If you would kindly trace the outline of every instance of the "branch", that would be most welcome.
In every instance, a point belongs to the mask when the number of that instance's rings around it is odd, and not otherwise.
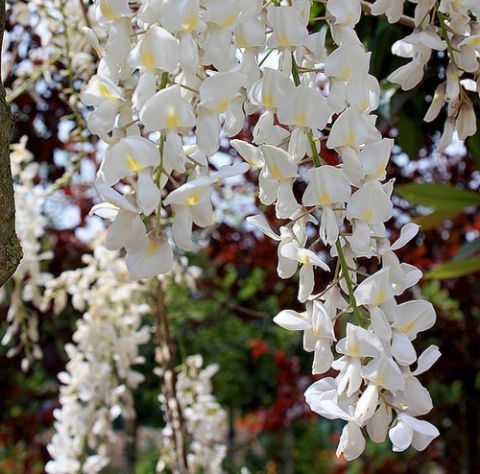
[[[1,221],[0,228],[0,288],[13,275],[23,255],[20,243],[15,231],[15,208],[13,182],[10,163],[10,143],[13,127],[13,119],[10,109],[5,100],[5,90],[0,80],[0,217]],[[5,6],[5,0],[0,0],[0,46],[3,40],[6,19]]]

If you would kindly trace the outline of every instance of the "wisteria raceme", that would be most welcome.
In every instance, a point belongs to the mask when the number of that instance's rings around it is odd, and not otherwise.
[[[275,322],[286,329],[303,331],[305,350],[314,353],[312,372],[320,375],[333,368],[339,375],[322,379],[307,389],[306,398],[312,409],[324,417],[346,421],[337,452],[349,460],[357,458],[364,450],[366,433],[375,443],[383,442],[388,433],[395,451],[404,451],[409,445],[421,451],[438,435],[438,430],[428,422],[417,418],[428,413],[432,407],[431,397],[416,377],[428,369],[440,355],[437,346],[431,346],[418,358],[412,343],[418,333],[431,327],[436,320],[432,304],[422,300],[397,303],[395,298],[419,282],[422,273],[413,266],[400,263],[394,252],[415,237],[419,226],[407,224],[393,244],[389,242],[384,223],[392,217],[392,182],[385,182],[387,165],[393,144],[393,140],[382,138],[376,127],[373,112],[379,104],[380,88],[375,78],[368,74],[370,56],[357,38],[354,27],[360,17],[360,2],[342,2],[330,0],[326,5],[331,33],[338,47],[328,55],[323,43],[325,33],[315,33],[299,43],[292,38],[300,37],[306,23],[297,25],[297,31],[284,39],[278,67],[275,73],[264,67],[261,77],[246,97],[261,96],[252,105],[278,105],[271,113],[284,128],[281,141],[274,134],[272,117],[259,126],[254,145],[233,140],[233,145],[244,159],[259,170],[260,201],[266,205],[275,205],[277,218],[291,220],[276,233],[262,215],[249,218],[250,222],[268,236],[280,242],[278,272],[282,278],[290,278],[299,270],[299,301],[306,303],[305,313],[285,309],[275,317]],[[331,248],[330,255],[338,260],[332,283],[315,295],[315,271],[329,271],[325,254],[316,251],[320,241]],[[315,165],[308,170],[308,185],[299,204],[292,190],[299,174],[311,161]],[[382,263],[377,272],[361,280],[357,276],[363,274],[357,263],[359,257],[376,258]],[[317,144],[325,140],[327,147],[336,151],[343,163],[336,166],[324,164]],[[346,336],[336,341],[337,320],[346,319]],[[291,12],[300,11],[305,2],[294,2],[292,6],[269,6]],[[318,88],[317,83],[322,84],[323,93]]]
[[[18,339],[18,343],[11,347],[6,354],[10,357],[23,352],[22,369],[27,370],[34,360],[42,358],[42,352],[38,340],[38,315],[36,309],[40,308],[42,301],[42,290],[46,282],[51,279],[51,275],[42,269],[42,264],[51,259],[53,255],[51,251],[45,249],[43,239],[48,220],[44,213],[45,196],[45,190],[35,184],[35,178],[38,172],[39,165],[33,161],[33,155],[26,149],[27,137],[23,137],[20,142],[11,146],[11,152],[12,174],[15,181],[14,186],[16,204],[18,209],[16,213],[16,230],[23,248],[23,257],[12,279],[13,288],[8,301],[9,307],[7,318],[9,325],[1,341],[2,345],[9,346]],[[6,293],[3,289],[0,294],[0,302],[6,300]]]
[[[480,93],[479,69],[480,37],[480,5],[477,1],[433,0],[412,1],[398,0],[376,0],[370,7],[371,13],[375,15],[385,14],[390,22],[394,23],[404,19],[402,15],[405,3],[415,3],[414,18],[409,19],[409,24],[414,27],[413,32],[393,45],[392,51],[395,55],[411,59],[408,63],[393,72],[389,77],[390,81],[400,85],[403,90],[410,90],[419,84],[423,78],[425,70],[433,54],[445,54],[448,58],[448,65],[441,73],[441,81],[435,91],[424,121],[430,122],[435,119],[446,103],[447,115],[443,134],[438,145],[438,151],[443,151],[451,143],[455,131],[458,139],[463,140],[475,134],[477,130],[476,119],[471,96]]]
[[[62,385],[60,391],[61,408],[55,410],[55,432],[48,447],[52,459],[46,466],[46,472],[59,474],[94,473],[100,472],[110,463],[110,451],[113,444],[119,441],[112,423],[121,415],[125,420],[135,416],[131,391],[143,381],[143,375],[134,369],[134,365],[143,363],[143,357],[139,353],[139,347],[150,339],[150,328],[143,325],[142,316],[150,310],[144,302],[145,288],[138,283],[129,281],[124,261],[115,254],[98,245],[94,255],[84,255],[85,266],[77,270],[62,273],[58,278],[47,282],[44,305],[52,303],[57,314],[66,306],[68,297],[72,298],[73,307],[84,315],[77,325],[77,329],[73,336],[73,343],[66,346],[69,361],[64,372],[58,374]]]
[[[218,403],[212,391],[211,379],[219,369],[216,363],[203,368],[203,358],[199,355],[193,355],[186,358],[177,377],[176,386],[176,392],[184,417],[186,433],[189,438],[187,458],[188,472],[208,472],[212,474],[219,474],[223,472],[222,463],[227,451],[226,443],[227,429],[227,414]],[[174,444],[174,428],[168,423],[162,430],[163,438],[161,456],[157,466],[157,472],[163,472],[168,468],[174,473],[177,465]],[[165,413],[167,409],[168,399],[162,394],[159,398]]]
[[[306,391],[307,403],[322,416],[346,420],[337,453],[350,461],[362,454],[367,433],[374,442],[383,442],[388,432],[395,450],[423,449],[439,434],[435,426],[417,418],[432,410],[431,397],[416,377],[428,369],[440,355],[434,345],[418,357],[411,341],[436,322],[432,304],[422,300],[397,303],[396,298],[418,282],[422,272],[410,265],[400,263],[394,252],[415,237],[419,227],[408,223],[393,244],[389,241],[384,223],[391,218],[393,182],[384,180],[393,141],[382,137],[375,125],[380,89],[377,79],[368,73],[370,57],[354,31],[362,13],[362,1],[327,0],[325,19],[337,48],[329,52],[325,45],[326,30],[310,34],[307,28],[312,4],[307,0],[277,1],[266,4],[256,0],[218,0],[146,1],[129,4],[126,0],[98,0],[95,15],[108,40],[102,46],[91,29],[87,34],[100,58],[99,69],[81,95],[85,104],[94,108],[87,121],[91,131],[107,142],[106,152],[98,174],[97,187],[106,203],[96,206],[92,212],[112,220],[105,245],[111,250],[125,249],[127,266],[133,280],[168,272],[175,263],[169,236],[181,250],[193,249],[192,225],[204,228],[213,225],[212,188],[223,179],[247,171],[242,165],[226,166],[212,173],[210,158],[218,151],[221,139],[237,135],[243,127],[245,114],[261,113],[253,134],[253,144],[237,140],[230,142],[250,167],[258,169],[260,203],[275,206],[277,218],[289,221],[275,232],[262,214],[248,220],[279,243],[278,274],[289,279],[299,270],[299,301],[307,306],[303,314],[285,309],[274,320],[287,329],[304,331],[304,349],[314,353],[312,372],[321,375],[332,367],[338,375],[320,380]],[[398,71],[391,79],[405,80],[404,88],[413,87],[423,70],[430,48],[441,49],[451,38],[439,38],[434,27],[415,31],[408,47],[398,46],[398,51],[414,58],[414,70],[407,74]],[[331,257],[338,260],[331,284],[315,295],[315,273],[329,270]],[[374,3],[372,13],[386,13],[393,22],[402,12],[398,1]],[[469,108],[459,107],[456,127],[463,137],[472,131]],[[380,269],[365,277],[356,260],[362,257],[379,259]],[[322,141],[342,159],[340,165],[325,164],[320,153]],[[299,203],[293,189],[299,175],[307,175],[307,187]],[[436,11],[443,32],[447,14],[453,15],[444,1]],[[337,341],[338,321],[346,320],[346,336]],[[427,18],[433,2],[416,2]],[[321,243],[330,248],[330,257],[318,248]],[[455,91],[455,81],[447,80],[446,89]],[[466,6],[464,12],[476,14],[475,8]],[[419,13],[419,28],[425,21]]]
[[[192,230],[194,224],[202,229],[213,225],[212,190],[222,179],[244,173],[249,167],[243,163],[212,171],[207,158],[219,150],[221,135],[234,136],[244,125],[243,97],[246,74],[228,70],[237,63],[233,46],[233,25],[238,15],[246,21],[254,20],[258,10],[251,1],[251,11],[245,11],[232,2],[207,2],[201,9],[198,1],[129,4],[125,1],[98,1],[96,5],[96,18],[108,37],[103,48],[91,29],[87,33],[100,57],[99,70],[82,93],[83,103],[94,108],[87,121],[91,131],[101,137],[108,145],[98,175],[97,188],[106,202],[93,209],[93,213],[112,220],[105,245],[112,250],[125,249],[127,266],[132,279],[142,279],[169,272],[175,263],[169,236],[181,250],[193,250]]]

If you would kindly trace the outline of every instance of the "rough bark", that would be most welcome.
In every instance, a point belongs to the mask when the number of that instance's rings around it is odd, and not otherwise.
[[[0,220],[0,288],[10,278],[15,271],[22,257],[22,251],[21,246],[15,231],[15,209],[13,183],[11,172],[9,149],[13,126],[13,120],[11,112],[5,98],[5,90],[0,79]],[[0,47],[3,41],[6,16],[5,11],[5,0],[0,0]]]

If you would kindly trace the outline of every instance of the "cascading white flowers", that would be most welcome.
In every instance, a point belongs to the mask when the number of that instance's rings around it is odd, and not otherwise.
[[[361,2],[326,1],[327,22],[337,47],[329,54],[324,45],[325,32],[307,34],[310,2],[300,1],[268,6],[266,20],[272,31],[266,44],[279,48],[278,68],[261,68],[261,76],[247,91],[250,113],[259,110],[262,114],[254,134],[255,146],[238,140],[231,143],[244,159],[259,170],[260,201],[266,205],[274,205],[277,218],[290,220],[276,233],[262,214],[249,218],[249,222],[279,243],[278,275],[289,279],[299,270],[298,300],[305,305],[305,312],[284,310],[275,317],[275,322],[288,330],[303,331],[305,351],[313,352],[312,374],[322,374],[333,368],[338,375],[321,379],[307,390],[306,399],[313,410],[326,418],[346,420],[337,451],[348,460],[356,459],[365,449],[365,433],[376,443],[384,442],[388,432],[394,451],[402,451],[411,446],[422,451],[440,433],[432,424],[418,418],[432,410],[431,397],[416,377],[431,367],[440,354],[436,346],[430,346],[419,358],[412,343],[418,333],[432,327],[436,317],[432,304],[423,300],[411,300],[399,304],[396,299],[419,281],[422,272],[410,265],[400,263],[394,252],[415,237],[419,226],[406,224],[393,244],[389,240],[384,224],[392,217],[392,181],[385,182],[387,165],[394,141],[383,137],[375,126],[376,117],[373,112],[379,104],[380,88],[376,78],[368,74],[370,55],[356,36],[355,27],[361,16]],[[338,259],[332,282],[316,294],[315,272],[329,270],[327,253],[318,250],[320,242],[330,248],[330,256]],[[323,163],[320,144],[325,141],[326,147],[337,152],[342,162],[335,166]],[[358,262],[359,258],[377,259],[381,266],[371,275],[366,274]],[[306,176],[307,186],[299,203],[293,189],[299,176]],[[346,335],[337,341],[338,321],[346,319]]]
[[[354,31],[362,13],[362,1],[326,0],[326,22],[336,47],[332,52],[325,47],[326,29],[309,34],[310,1],[212,0],[147,0],[130,3],[126,0],[96,0],[97,30],[103,30],[105,40],[100,42],[93,30],[86,32],[100,59],[98,70],[81,95],[85,105],[94,107],[87,120],[90,130],[106,143],[96,185],[104,201],[91,212],[112,221],[105,242],[109,250],[123,250],[131,279],[143,279],[170,272],[175,263],[172,241],[184,252],[194,249],[192,226],[206,228],[213,225],[212,189],[225,178],[245,172],[248,168],[238,164],[213,171],[212,158],[225,138],[235,137],[244,127],[245,115],[260,114],[251,143],[235,140],[230,143],[251,168],[258,169],[259,195],[262,205],[274,205],[277,218],[288,220],[276,233],[262,214],[248,219],[262,232],[278,242],[278,275],[284,279],[299,275],[298,301],[306,306],[304,313],[284,309],[274,320],[285,329],[303,331],[305,351],[313,352],[312,372],[320,375],[333,368],[337,376],[323,378],[308,389],[305,396],[311,408],[322,416],[346,421],[337,452],[352,461],[364,451],[366,433],[375,442],[382,442],[388,434],[396,452],[409,446],[422,450],[439,434],[437,428],[420,418],[432,409],[431,397],[418,379],[440,356],[437,346],[431,346],[418,357],[412,341],[436,322],[432,304],[420,299],[398,303],[396,299],[420,281],[421,271],[398,260],[394,252],[414,238],[419,227],[408,223],[392,244],[384,225],[392,216],[393,181],[384,181],[394,140],[382,137],[375,124],[381,89],[376,78],[369,74],[370,56]],[[478,8],[467,2],[459,8],[456,2],[418,2],[415,32],[394,48],[400,55],[412,58],[412,65],[393,74],[390,79],[408,89],[418,84],[432,49],[447,49],[457,70],[449,66],[444,97],[448,97],[450,122],[462,139],[473,132],[471,108],[459,80],[459,69],[474,74],[472,57],[477,61],[475,25],[469,15],[478,15]],[[377,1],[371,6],[372,14],[386,13],[392,22],[401,16],[403,0]],[[316,294],[315,274],[333,270],[331,283]],[[322,145],[338,153],[340,164],[326,164],[322,158]],[[377,271],[367,275],[358,259],[380,262]],[[433,118],[443,103],[435,98],[428,116]],[[301,199],[297,201],[299,183],[308,182]],[[338,332],[345,325],[345,336],[336,341]],[[431,10],[440,21],[435,26]]]
[[[226,443],[227,431],[227,414],[217,401],[212,391],[212,377],[218,372],[218,367],[215,363],[203,368],[203,359],[200,354],[187,357],[177,376],[176,383],[176,395],[183,413],[186,434],[189,438],[187,455],[188,472],[207,472],[211,474],[219,474],[223,472],[222,463],[227,451]],[[157,472],[163,472],[167,469],[176,473],[177,463],[174,437],[175,429],[168,421],[162,432],[163,438],[161,452],[161,456],[157,465]],[[162,393],[159,398],[164,412],[168,412],[168,398]]]
[[[11,146],[11,161],[16,205],[18,209],[16,213],[16,228],[23,250],[23,257],[21,262],[12,278],[12,291],[8,296],[5,289],[1,290],[0,301],[8,301],[9,308],[7,316],[8,327],[1,341],[1,345],[12,346],[6,354],[10,357],[23,352],[22,370],[26,371],[32,364],[34,360],[42,357],[41,347],[38,343],[38,316],[36,308],[40,308],[42,301],[42,289],[47,281],[51,279],[51,275],[42,269],[43,263],[51,259],[53,255],[45,246],[43,240],[48,221],[44,213],[45,190],[35,183],[39,165],[33,161],[33,155],[26,149],[27,137],[23,137],[20,142]]]
[[[419,84],[423,78],[425,70],[433,54],[442,54],[448,57],[448,65],[438,78],[439,82],[424,120],[428,122],[433,121],[445,106],[447,114],[444,130],[437,149],[442,153],[451,142],[455,131],[460,141],[472,136],[477,132],[476,118],[471,95],[478,94],[480,90],[479,72],[480,36],[480,3],[474,0],[457,1],[453,0],[419,0],[408,1],[415,4],[415,12],[412,20],[414,28],[411,34],[395,43],[391,51],[396,55],[411,60],[391,74],[388,79],[392,82],[400,85],[403,90],[410,90]],[[405,0],[376,0],[370,7],[371,13],[375,15],[385,14],[391,23],[398,22],[402,17]]]
[[[243,93],[246,77],[242,72],[228,70],[237,63],[232,42],[234,25],[239,15],[249,19],[256,11],[245,13],[236,2],[210,2],[186,1],[145,2],[131,5],[125,0],[101,0],[96,3],[97,20],[108,38],[103,47],[91,29],[87,33],[100,57],[98,70],[82,94],[83,103],[94,108],[87,121],[91,132],[102,138],[107,145],[98,175],[97,189],[106,202],[96,207],[93,212],[112,221],[106,240],[107,249],[126,251],[126,263],[132,279],[143,279],[170,272],[175,262],[169,235],[180,249],[187,251],[193,249],[192,230],[194,225],[203,228],[213,225],[212,189],[222,179],[245,172],[249,166],[243,163],[211,171],[208,158],[219,150],[222,135],[232,136],[240,132],[244,124]]]
[[[143,325],[142,316],[149,312],[149,307],[145,302],[146,287],[136,282],[130,282],[124,260],[99,245],[93,255],[83,255],[85,266],[77,270],[64,272],[57,278],[47,282],[44,300],[44,307],[52,303],[56,314],[62,311],[71,297],[74,308],[83,314],[77,325],[77,329],[73,336],[73,343],[65,346],[69,359],[65,371],[59,374],[59,380],[63,384],[60,389],[60,408],[55,410],[55,432],[47,448],[52,458],[46,466],[46,472],[54,474],[98,473],[110,463],[110,449],[119,439],[112,423],[121,416],[125,419],[135,417],[131,390],[136,388],[145,377],[132,366],[145,362],[139,352],[140,346],[150,340],[150,327]]]

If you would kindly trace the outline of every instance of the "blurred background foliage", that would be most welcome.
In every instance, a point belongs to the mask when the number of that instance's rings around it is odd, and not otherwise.
[[[226,202],[240,225],[221,223],[201,253],[189,255],[190,263],[203,269],[196,292],[174,285],[168,291],[168,312],[174,326],[180,356],[200,352],[207,363],[216,362],[221,368],[215,379],[215,394],[229,414],[228,458],[224,469],[235,474],[245,465],[255,474],[372,473],[480,473],[479,419],[480,405],[480,281],[475,273],[480,267],[480,219],[478,215],[480,174],[480,135],[450,147],[444,155],[436,154],[434,145],[440,134],[444,116],[429,124],[421,122],[440,77],[444,74],[442,55],[433,59],[422,84],[413,91],[402,92],[384,80],[402,61],[389,53],[392,43],[409,33],[407,27],[389,24],[383,19],[364,17],[358,32],[372,54],[372,71],[381,81],[384,99],[378,113],[383,135],[396,137],[398,146],[388,170],[397,182],[395,218],[388,224],[392,234],[398,233],[399,226],[412,218],[424,226],[417,240],[401,251],[400,258],[421,268],[428,276],[417,291],[434,303],[438,313],[437,326],[419,337],[418,352],[433,343],[441,347],[443,356],[422,380],[430,389],[436,407],[429,417],[442,434],[425,452],[392,453],[389,443],[369,446],[361,458],[350,464],[334,456],[342,424],[322,419],[308,411],[302,393],[312,381],[309,368],[311,357],[302,350],[300,337],[276,327],[271,320],[280,308],[296,308],[295,283],[279,280],[275,273],[276,244],[251,232],[236,201]],[[6,359],[4,347],[0,354],[0,474],[39,474],[48,455],[44,449],[51,433],[52,411],[57,406],[58,384],[56,375],[65,364],[64,344],[69,341],[79,315],[69,306],[61,315],[41,314],[40,341],[45,356],[24,375],[20,370],[20,358]],[[56,84],[46,84],[41,97],[27,89],[16,98],[14,110],[17,116],[15,141],[27,134],[29,147],[45,172],[39,179],[51,184],[65,172],[54,157],[72,145],[60,139],[60,118],[70,112],[58,95]],[[95,195],[79,181],[68,184],[50,204],[51,226],[48,233],[56,254],[46,270],[55,275],[81,265],[80,255],[91,250],[78,237],[78,229],[84,227]],[[134,434],[136,450],[109,471],[115,473],[152,474],[158,457],[155,435],[163,423],[158,401],[158,379],[153,374],[153,345],[144,346],[146,381],[135,394],[138,412],[135,426],[127,429]],[[63,229],[54,218],[68,204],[79,211],[75,224]],[[339,162],[334,153],[324,148],[322,155],[329,164]],[[255,121],[254,116],[239,138],[248,139]],[[322,17],[323,4],[315,4],[311,18]],[[250,193],[253,176],[247,176],[243,192]],[[27,47],[35,49],[38,39],[32,36]],[[311,23],[312,31],[321,27],[319,21]],[[1,308],[0,313],[4,321],[7,308]]]

